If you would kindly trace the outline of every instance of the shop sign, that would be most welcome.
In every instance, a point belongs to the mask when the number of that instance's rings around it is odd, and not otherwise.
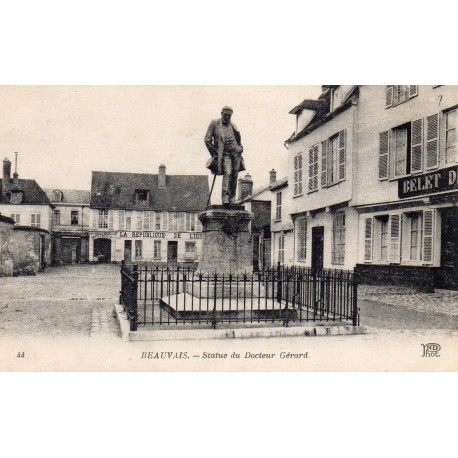
[[[448,168],[425,174],[407,178],[403,178],[398,181],[398,195],[400,199],[405,198],[454,190],[458,190],[458,166]]]
[[[119,238],[148,239],[146,238],[157,239],[167,239],[165,240],[176,239],[191,240],[202,239],[202,232],[193,233],[195,232],[170,232],[148,231],[118,231],[117,234]]]

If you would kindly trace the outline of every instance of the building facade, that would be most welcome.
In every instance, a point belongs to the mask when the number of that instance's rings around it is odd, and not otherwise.
[[[0,215],[0,276],[13,276],[13,232],[14,220],[5,216]]]
[[[305,100],[290,112],[296,115],[296,131],[286,143],[289,150],[288,159],[294,233],[293,263],[314,267],[356,269],[362,282],[407,283],[417,282],[428,287],[457,288],[458,273],[456,255],[458,250],[457,217],[457,192],[456,111],[458,104],[458,88],[450,86],[324,86],[319,100]]]
[[[51,264],[51,235],[53,206],[42,189],[35,180],[19,178],[17,171],[11,176],[11,163],[6,157],[3,163],[3,172],[0,184],[0,213],[10,218],[14,221],[13,241],[12,245],[13,251],[13,264],[14,274],[33,274]]]
[[[254,271],[262,270],[271,266],[271,194],[270,185],[276,181],[276,173],[274,169],[269,172],[269,179],[268,184],[253,190],[253,182],[250,175],[248,174],[238,180],[238,187],[239,191],[237,203],[243,205],[247,211],[253,212],[253,220],[250,224],[250,231],[252,239],[253,252],[252,261]]]
[[[205,209],[209,195],[208,177],[204,175],[166,175],[166,166],[160,165],[158,174],[149,174],[93,172],[91,190],[89,242],[89,262],[145,262],[172,267],[178,265],[197,265],[201,253],[202,237],[202,227],[197,215]]]
[[[90,191],[59,189],[44,189],[47,196],[54,206],[52,217],[52,262],[55,264],[62,264],[83,263],[89,261],[89,247]]]

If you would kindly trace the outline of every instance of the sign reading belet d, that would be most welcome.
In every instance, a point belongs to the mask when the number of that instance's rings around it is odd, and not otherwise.
[[[429,173],[411,177],[403,178],[398,181],[398,195],[400,199],[405,198],[454,190],[458,190],[458,166],[448,168],[439,170]]]

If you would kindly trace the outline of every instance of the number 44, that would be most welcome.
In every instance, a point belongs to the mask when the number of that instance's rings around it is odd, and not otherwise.
[[[25,358],[25,352],[18,352],[17,357],[18,358]]]

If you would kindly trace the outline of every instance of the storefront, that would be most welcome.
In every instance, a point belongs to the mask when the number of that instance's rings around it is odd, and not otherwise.
[[[360,247],[359,264],[355,267],[362,281],[377,283],[416,285],[428,290],[436,288],[451,289],[458,289],[458,265],[456,253],[458,253],[458,186],[457,181],[458,167],[454,166],[411,177],[403,178],[398,181],[398,201],[359,207],[360,217]]]

